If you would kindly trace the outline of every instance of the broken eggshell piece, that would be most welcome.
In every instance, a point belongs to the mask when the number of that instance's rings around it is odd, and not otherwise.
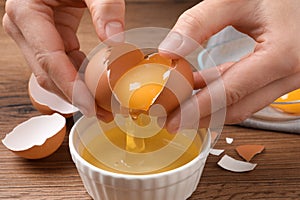
[[[255,164],[238,160],[235,159],[225,154],[217,164],[224,169],[234,172],[245,172],[249,171],[254,170],[257,164]]]
[[[61,145],[64,139],[66,132],[66,120],[61,114],[55,113],[51,115],[44,115],[33,117],[17,126],[9,133],[6,136],[1,142],[10,150],[19,156],[29,159],[38,159],[46,157],[50,155],[56,151]]]
[[[236,148],[237,153],[244,159],[249,162],[255,155],[260,153],[264,150],[264,146],[262,145],[253,145],[249,144],[251,145],[241,145],[237,147]]]
[[[226,150],[222,149],[217,149],[211,148],[209,152],[211,155],[219,156],[220,155]]]
[[[232,144],[233,142],[233,138],[226,137],[226,143],[228,144]]]
[[[85,74],[85,81],[90,91],[95,97],[96,104],[106,110],[112,112],[116,108],[111,105],[118,105],[125,108],[147,111],[153,105],[157,104],[162,105],[167,113],[174,109],[183,101],[192,95],[193,87],[193,76],[190,64],[183,59],[173,61],[162,57],[157,53],[152,54],[145,56],[142,51],[133,45],[125,43],[116,46],[103,48],[93,55],[86,67]],[[147,91],[154,91],[153,94],[146,92]],[[142,88],[150,86],[148,88]],[[140,94],[135,93],[140,92]]]
[[[28,85],[28,91],[30,99],[34,107],[40,112],[47,115],[52,114],[56,112],[59,113],[65,117],[71,117],[74,113],[78,111],[79,109],[74,106],[55,94],[48,91],[41,87],[38,83],[34,74],[31,74]]]

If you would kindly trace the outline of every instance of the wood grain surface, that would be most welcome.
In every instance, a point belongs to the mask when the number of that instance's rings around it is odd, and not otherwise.
[[[258,164],[255,170],[245,173],[234,173],[222,169],[216,165],[221,156],[209,156],[199,186],[189,200],[207,199],[215,199],[221,200],[230,199],[300,199],[300,135],[264,131],[233,126],[226,126],[215,148],[225,149],[225,153],[235,158],[240,159],[234,149],[239,144],[263,144],[266,148],[263,153],[256,156],[252,162]],[[32,161],[23,159],[18,157],[8,150],[0,142],[0,199],[35,199],[39,200],[44,199],[56,200],[65,199],[90,199],[84,188],[80,178],[70,156],[68,146],[68,137],[66,136],[64,143],[53,155],[44,159]],[[27,91],[27,83],[31,72],[16,44],[4,32],[1,25],[0,32],[0,140],[17,125],[33,116],[40,115],[31,105]],[[138,27],[151,26],[170,28],[182,12],[196,3],[192,1],[175,2],[158,1],[145,4],[128,2],[126,10],[126,29]],[[82,50],[87,53],[99,43],[93,28],[87,11],[84,16],[78,32]],[[233,143],[228,145],[225,141],[226,136],[234,139]],[[4,4],[1,0],[0,17],[4,15]],[[72,119],[68,119],[69,129],[73,123]]]

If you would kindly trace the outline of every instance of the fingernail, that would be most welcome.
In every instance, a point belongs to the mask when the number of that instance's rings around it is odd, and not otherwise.
[[[164,54],[165,52],[168,56],[168,54],[171,54],[171,57],[177,56],[184,57],[188,55],[192,52],[199,47],[199,43],[195,40],[192,38],[188,36],[185,36],[177,32],[170,32],[168,35],[159,46],[159,50]]]
[[[183,41],[183,39],[182,35],[176,32],[170,32],[167,36],[162,42],[159,46],[159,49],[163,51],[166,51],[170,53],[174,53],[177,54],[176,51],[176,49],[179,49]]]
[[[123,27],[122,23],[121,23],[117,21],[113,21],[106,24],[105,29],[106,35],[108,40],[114,42],[119,43],[124,42],[125,39]]]

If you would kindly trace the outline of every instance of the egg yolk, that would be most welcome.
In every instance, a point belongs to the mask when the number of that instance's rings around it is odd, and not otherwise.
[[[272,107],[282,110],[284,112],[290,113],[293,114],[300,114],[300,103],[289,103],[287,104],[271,104]],[[286,94],[275,100],[275,102],[279,102],[277,103],[284,102],[299,101],[300,99],[300,89],[298,89]]]
[[[149,108],[153,103],[153,101],[157,96],[160,92],[162,90],[163,86],[158,84],[147,84],[149,85],[145,85],[138,89],[134,91],[129,101],[129,107],[132,109],[138,110],[142,110],[147,111]]]
[[[168,79],[170,67],[162,64],[152,63],[145,63],[147,64],[142,64],[135,67],[126,72],[117,82],[113,90],[114,93],[121,104],[124,107],[131,109],[146,111],[148,110],[162,90]]]

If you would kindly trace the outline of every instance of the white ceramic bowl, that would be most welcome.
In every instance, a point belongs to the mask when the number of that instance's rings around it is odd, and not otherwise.
[[[87,140],[91,139],[89,134],[85,134],[85,130],[97,121],[93,118],[89,118],[83,117],[77,121],[70,132],[69,141],[69,145],[72,158],[76,166],[85,187],[87,191],[93,199],[98,200],[165,200],[169,199],[176,200],[183,200],[191,196],[197,187],[210,149],[210,134],[206,134],[202,148],[202,152],[194,159],[188,163],[176,169],[160,173],[144,175],[132,175],[120,174],[103,170],[92,165],[81,157],[81,153],[83,149],[81,142],[82,139]]]

